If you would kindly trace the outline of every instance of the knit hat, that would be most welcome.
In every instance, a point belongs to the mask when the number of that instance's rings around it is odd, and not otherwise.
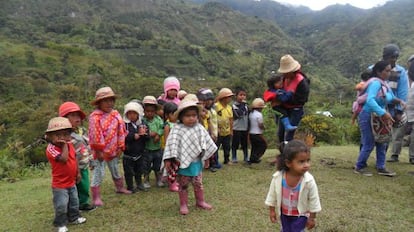
[[[96,99],[91,102],[91,105],[97,105],[98,102],[103,99],[108,98],[112,98],[110,97],[116,98],[118,98],[117,97],[113,91],[110,87],[102,87],[96,91],[95,98]]]
[[[216,101],[218,101],[226,97],[234,96],[235,94],[228,88],[222,88],[219,92],[216,98]]]
[[[51,119],[48,124],[48,129],[47,127],[46,133],[49,132],[57,131],[59,130],[72,129],[72,125],[68,119],[64,117],[55,117]]]
[[[174,76],[170,76],[165,79],[163,84],[164,88],[165,95],[169,90],[173,89],[177,90],[177,93],[180,89],[180,84],[179,80],[175,77]]]
[[[388,45],[384,46],[383,51],[383,56],[384,60],[385,58],[398,57],[400,52],[400,50],[398,46],[394,44],[386,44]]]
[[[280,59],[280,66],[278,70],[278,72],[283,74],[286,73],[294,72],[300,69],[301,67],[300,63],[294,59],[291,55],[288,54],[283,56]]]
[[[135,102],[128,102],[124,107],[124,120],[126,123],[130,123],[130,121],[127,117],[127,113],[130,111],[136,112],[137,113],[139,117],[139,121],[144,114],[144,111],[142,106],[139,103]]]
[[[82,120],[85,119],[86,115],[80,108],[76,103],[72,102],[64,102],[64,103],[60,105],[59,110],[59,115],[60,117],[64,117],[70,113],[75,112],[79,112],[80,116]]]
[[[260,98],[255,98],[251,104],[251,108],[265,108],[266,106],[264,100]]]

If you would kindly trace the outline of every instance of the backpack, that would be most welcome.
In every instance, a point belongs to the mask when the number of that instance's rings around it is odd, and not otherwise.
[[[384,81],[376,77],[371,77],[371,78],[367,80],[365,84],[365,88],[357,93],[356,100],[353,102],[352,107],[352,113],[357,114],[359,114],[362,110],[363,106],[365,103],[367,99],[368,93],[367,95],[366,90],[368,86],[371,82],[375,80],[380,81],[382,90],[382,94],[385,95],[384,87],[387,91],[388,89],[388,87]],[[379,92],[377,96],[381,94]]]

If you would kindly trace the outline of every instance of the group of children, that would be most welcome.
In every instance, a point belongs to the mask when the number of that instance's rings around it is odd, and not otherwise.
[[[204,189],[202,181],[202,169],[209,169],[214,172],[221,167],[218,156],[218,148],[223,147],[224,164],[237,163],[237,150],[241,144],[244,161],[250,164],[259,162],[267,147],[263,134],[264,128],[262,110],[265,106],[264,100],[260,98],[254,99],[249,108],[246,102],[246,90],[236,88],[235,95],[229,88],[222,88],[215,98],[211,89],[202,88],[195,94],[190,94],[180,91],[180,84],[176,77],[167,77],[164,82],[164,94],[157,99],[153,96],[145,96],[142,101],[134,100],[125,105],[123,117],[113,106],[117,97],[110,87],[104,87],[97,90],[95,98],[91,103],[96,108],[89,116],[89,126],[88,133],[80,124],[87,116],[75,102],[64,102],[59,109],[59,116],[50,120],[46,134],[49,144],[46,151],[47,156],[52,166],[52,188],[55,213],[54,225],[61,231],[68,231],[66,224],[71,223],[79,224],[86,222],[85,218],[80,216],[80,211],[92,210],[103,205],[100,188],[104,178],[105,166],[109,168],[117,193],[129,194],[139,191],[146,191],[151,187],[149,178],[152,169],[155,174],[157,187],[163,187],[167,181],[170,191],[178,192],[180,205],[180,214],[184,215],[188,214],[188,184],[192,182],[197,207],[209,210],[213,207],[204,201]],[[123,153],[122,159],[124,178],[120,174],[118,163]],[[251,154],[249,159],[247,152],[248,137],[250,138]],[[89,167],[94,172],[89,182]],[[232,159],[230,162],[230,148],[232,148]],[[93,194],[90,202],[89,188]],[[233,96],[237,97],[231,106]],[[267,204],[271,205],[270,200],[266,200]]]

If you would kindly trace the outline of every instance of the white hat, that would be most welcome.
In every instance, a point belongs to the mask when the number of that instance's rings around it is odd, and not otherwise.
[[[286,73],[294,72],[300,69],[301,67],[300,63],[294,59],[291,55],[288,54],[281,57],[280,62],[280,68],[279,66],[278,72],[283,74]]]
[[[264,100],[261,98],[256,98],[252,101],[251,106],[251,108],[255,109],[256,107],[256,109],[259,108],[265,108],[266,106]]]
[[[202,110],[203,106],[199,104],[198,103],[198,102],[193,100],[190,98],[185,98],[178,104],[178,108],[177,111],[174,112],[175,116],[179,117],[180,112],[189,107],[196,106],[199,112],[199,114],[200,114]]]
[[[128,123],[131,121],[127,118],[127,113],[130,111],[136,112],[138,114],[139,118],[139,120],[143,117],[144,113],[143,107],[139,103],[135,102],[128,102],[124,107],[124,117],[123,117],[125,122]]]

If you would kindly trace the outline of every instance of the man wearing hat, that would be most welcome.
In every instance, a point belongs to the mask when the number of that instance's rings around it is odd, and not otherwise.
[[[388,80],[388,84],[392,90],[395,96],[405,102],[407,101],[408,91],[409,86],[407,74],[405,69],[401,66],[396,63],[398,58],[400,54],[400,50],[398,46],[394,44],[386,44],[383,49],[383,60],[389,62],[392,68],[391,74]],[[395,121],[392,133],[392,142],[391,157],[386,161],[391,162],[398,162],[402,147],[402,143],[405,132],[406,116],[403,108],[399,105],[388,105],[388,108]]]
[[[301,66],[299,62],[294,59],[291,55],[288,54],[281,57],[280,62],[280,66],[277,72],[283,75],[283,90],[293,92],[293,97],[281,103],[280,107],[286,110],[287,116],[292,126],[298,126],[301,119],[304,113],[303,106],[308,101],[309,91],[309,80],[306,76],[301,70]],[[279,142],[292,140],[294,136],[295,130],[285,131],[283,124],[279,121],[278,134]]]
[[[411,129],[409,149],[409,162],[414,165],[414,130],[412,129],[414,126],[414,74],[414,55],[412,55],[408,60],[408,69],[407,71],[410,83],[410,86],[408,96],[407,105],[406,109],[408,125]]]

